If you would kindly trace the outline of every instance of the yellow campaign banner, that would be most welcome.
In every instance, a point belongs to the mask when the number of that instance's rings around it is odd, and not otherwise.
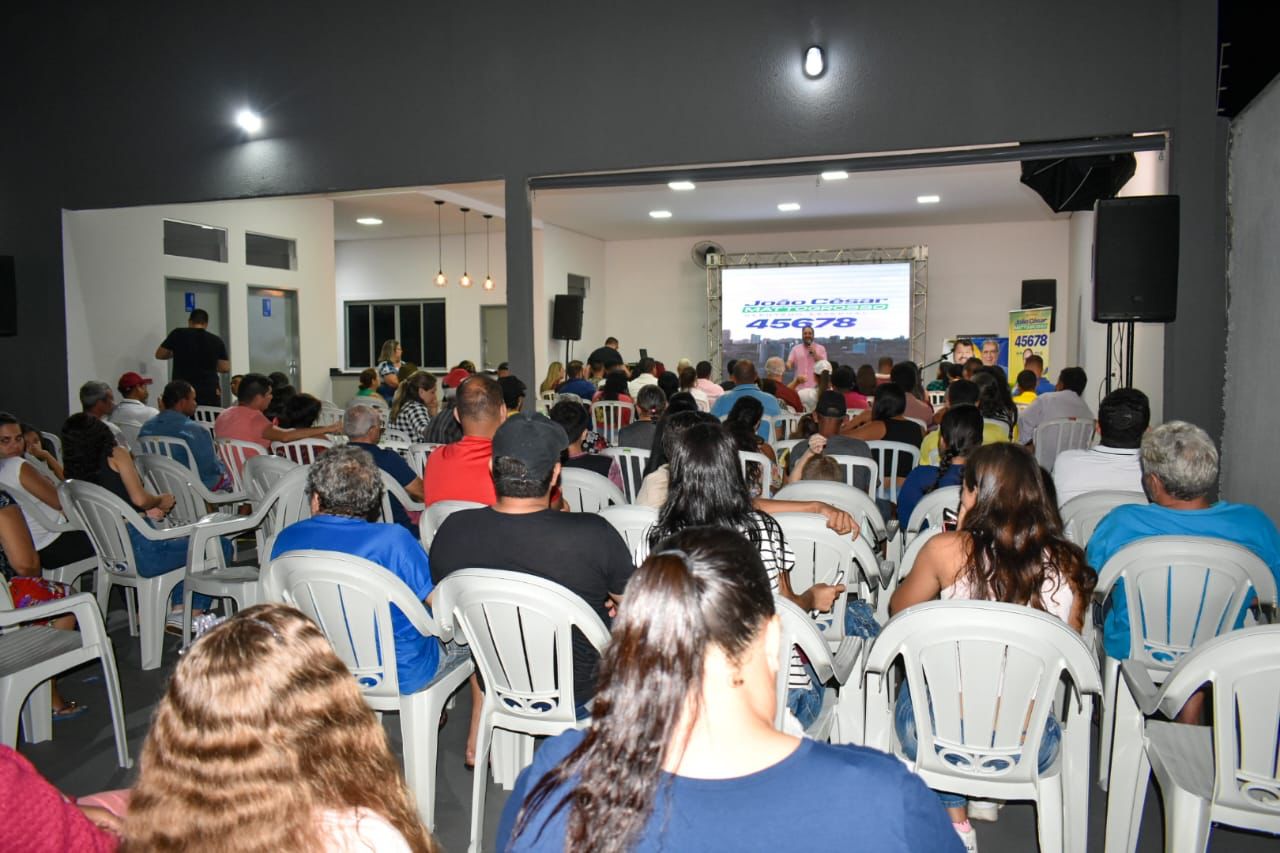
[[[1025,359],[1033,354],[1040,356],[1044,363],[1043,375],[1048,376],[1051,366],[1049,360],[1050,330],[1053,308],[1035,308],[1011,311],[1009,315],[1009,380],[1012,384],[1020,372],[1025,369]]]

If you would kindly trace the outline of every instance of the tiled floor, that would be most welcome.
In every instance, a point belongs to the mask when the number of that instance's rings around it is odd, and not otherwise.
[[[92,707],[81,719],[55,724],[54,741],[19,747],[53,783],[71,795],[127,786],[135,773],[116,767],[105,693],[93,667],[85,667],[62,680],[64,694]],[[470,706],[467,690],[463,690],[440,737],[436,836],[446,851],[464,851],[468,844],[472,775],[463,765],[463,752]],[[113,610],[108,624],[116,649],[125,703],[130,752],[136,762],[155,703],[163,692],[166,677],[176,660],[176,640],[167,637],[163,669],[151,672],[140,672],[137,640],[127,635],[122,609]],[[981,851],[1036,852],[1035,808],[1030,804],[1012,804],[1002,809],[998,823],[976,823]],[[1280,842],[1270,837],[1215,827],[1210,839],[1210,851],[1245,853],[1280,850]],[[1138,850],[1153,853],[1163,849],[1162,814],[1159,794],[1153,786],[1147,798]],[[1089,825],[1090,849],[1101,853],[1106,794],[1093,789]],[[497,821],[507,797],[505,790],[490,784],[486,807],[486,849],[492,849]],[[384,719],[394,749],[399,753],[400,737],[397,717],[388,714]],[[849,828],[849,845],[844,849],[857,850],[855,829]]]

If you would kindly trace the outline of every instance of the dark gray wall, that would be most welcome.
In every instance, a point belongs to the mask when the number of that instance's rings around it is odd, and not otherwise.
[[[749,0],[645,3],[465,4],[226,3],[202,15],[163,3],[71,4],[12,13],[4,28],[2,113],[18,134],[0,134],[0,252],[18,255],[22,336],[0,341],[0,384],[6,404],[20,386],[22,410],[51,424],[66,405],[58,210],[500,178],[508,180],[508,268],[513,366],[528,376],[532,362],[531,294],[532,260],[524,182],[532,176],[564,172],[789,157],[1170,129],[1186,143],[1172,163],[1175,184],[1184,195],[1184,267],[1195,270],[1194,334],[1171,333],[1179,382],[1165,389],[1168,413],[1211,422],[1197,372],[1213,342],[1203,326],[1223,326],[1218,151],[1215,132],[1213,0],[1086,1],[1055,5],[983,0],[965,4]],[[260,108],[269,124],[266,138],[242,143],[226,119],[243,98]],[[815,40],[826,47],[831,69],[816,83],[800,75],[801,50]],[[32,363],[41,364],[39,388],[22,381]],[[1207,368],[1210,388],[1218,354]]]

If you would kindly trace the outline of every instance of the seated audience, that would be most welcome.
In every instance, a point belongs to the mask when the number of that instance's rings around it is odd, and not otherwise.
[[[366,703],[354,679],[316,625],[298,611],[279,603],[252,606],[208,631],[179,660],[157,709],[143,748],[123,832],[124,850],[182,850],[194,853],[225,850],[404,851],[435,853],[437,848],[421,819],[379,719]]]
[[[654,436],[658,422],[667,409],[667,397],[657,385],[642,388],[636,400],[636,420],[619,430],[617,445],[621,447],[633,447],[648,450],[652,448]]]
[[[832,457],[819,453],[813,453],[806,456],[804,460],[794,469],[789,482],[812,481],[821,481],[845,483],[845,475],[840,465]]]
[[[1036,427],[1050,420],[1069,418],[1094,420],[1094,414],[1083,397],[1087,379],[1085,372],[1081,367],[1069,367],[1063,369],[1059,375],[1057,390],[1041,394],[1022,414],[1020,419],[1021,427],[1017,440],[1024,444],[1034,444]]]
[[[851,437],[841,432],[845,425],[845,401],[843,395],[835,391],[826,391],[821,397],[814,412],[806,417],[812,424],[813,431],[808,442],[793,449],[791,461],[793,481],[801,478],[801,471],[812,456],[828,454],[847,455],[870,459],[874,457],[865,441]],[[853,485],[863,490],[867,489],[870,472],[863,469],[854,472]]]
[[[26,450],[23,458],[37,468],[41,474],[55,484],[65,479],[61,463],[51,451],[52,443],[47,443],[40,431],[33,426],[25,423],[20,425],[21,432],[25,441]]]
[[[870,415],[870,419],[852,429],[848,436],[865,441],[886,441],[897,442],[919,448],[925,432],[917,423],[905,419],[906,395],[896,383],[888,382],[879,387]],[[911,456],[900,451],[897,462],[897,470],[899,485],[912,468]],[[881,470],[882,477],[887,478],[891,469],[889,460],[884,460]]]
[[[1037,399],[1036,385],[1039,379],[1033,371],[1023,369],[1016,378],[1016,388],[1018,392],[1013,398],[1014,403],[1018,405],[1028,405]]]
[[[359,373],[357,397],[371,397],[377,395],[378,375],[375,368],[366,368]]]
[[[587,470],[606,477],[621,490],[625,487],[620,465],[616,458],[589,452],[583,446],[590,427],[590,415],[583,405],[569,401],[562,401],[553,406],[548,415],[553,422],[560,426],[565,434],[564,450],[559,461],[563,467]],[[661,393],[654,384],[645,388]]]
[[[774,730],[777,618],[766,570],[754,548],[739,535],[723,529],[696,528],[661,543],[633,577],[600,670],[598,696],[590,729],[568,732],[546,742],[516,783],[498,830],[498,849],[514,851],[604,850],[795,850],[797,828],[825,826],[834,814],[859,830],[858,846],[887,853],[961,850],[944,816],[921,782],[893,758],[865,747],[832,745],[794,737]],[[813,796],[814,780],[820,780],[825,796]]]
[[[1239,544],[1259,556],[1280,581],[1280,534],[1271,520],[1255,506],[1210,500],[1210,494],[1218,483],[1218,452],[1210,436],[1203,429],[1182,421],[1171,421],[1151,429],[1141,438],[1140,455],[1143,484],[1151,504],[1119,506],[1111,511],[1098,525],[1088,543],[1089,564],[1099,572],[1116,552],[1125,546],[1146,537],[1164,535],[1215,537]],[[1109,657],[1127,659],[1130,647],[1130,628],[1123,581],[1116,584],[1105,607],[1104,646]],[[1234,627],[1243,626],[1243,610]]]
[[[710,413],[720,419],[725,418],[738,400],[745,396],[757,398],[762,405],[764,415],[775,416],[781,414],[781,408],[777,398],[759,388],[757,382],[758,378],[755,366],[750,360],[740,359],[735,362],[733,369],[734,387],[716,399]],[[769,440],[769,424],[762,422],[758,431],[762,439]]]
[[[183,380],[174,380],[163,388],[161,399],[164,410],[143,425],[138,435],[143,438],[151,436],[182,439],[191,450],[202,483],[208,489],[230,488],[231,482],[224,465],[217,455],[211,434],[207,429],[193,420],[197,404],[196,391],[191,384]],[[180,464],[187,465],[189,461],[183,451],[177,449],[173,459]]]
[[[1034,389],[1037,395],[1050,393],[1057,390],[1052,382],[1048,378],[1043,375],[1044,371],[1044,361],[1041,355],[1033,354],[1024,359],[1024,367],[1032,371],[1036,378],[1036,386]]]
[[[358,399],[352,401],[345,410],[343,422],[345,435],[349,438],[348,446],[361,448],[371,456],[378,468],[390,475],[414,501],[423,502],[423,482],[399,453],[391,449],[378,446],[382,436],[381,413],[369,402]],[[412,517],[397,497],[391,495],[390,502],[394,521],[409,531],[416,539],[419,535],[417,512]],[[406,382],[397,392],[405,387]]]
[[[29,760],[8,745],[0,745],[0,797],[15,808],[20,808],[21,814],[0,824],[0,850],[19,851],[23,853],[62,853],[69,850],[78,853],[115,853],[119,845],[119,819],[102,809],[80,805],[60,792],[33,767]]]
[[[558,361],[554,361],[549,365],[545,378],[539,386],[539,395],[555,392],[566,380],[566,370],[564,365]],[[579,376],[581,372],[581,365],[579,362]]]
[[[229,386],[232,396],[238,396],[238,387],[243,378],[243,374],[235,374],[230,377]]]
[[[498,381],[503,393],[504,404],[507,408],[509,416],[520,411],[523,407],[526,389],[525,383],[517,377],[508,373],[508,375],[499,378]]]
[[[846,408],[853,410],[866,411],[870,409],[868,398],[860,389],[862,382],[859,378],[857,373],[847,366],[842,366],[835,369],[832,373],[831,380],[832,388],[844,396]]]
[[[784,380],[785,363],[781,357],[774,356],[767,359],[765,363],[765,379],[774,381],[774,385],[770,392],[795,412],[804,412],[805,408],[795,387],[805,377],[799,377],[789,384]]]
[[[894,365],[890,372],[891,380],[896,385],[904,392],[906,403],[905,416],[918,420],[926,424],[930,424],[934,415],[933,409],[928,402],[922,399],[924,391],[920,386],[919,374],[915,364],[907,360]]]
[[[816,362],[814,366],[815,376],[815,384],[808,387],[799,389],[797,393],[802,404],[802,411],[813,411],[822,394],[832,389],[831,375],[832,367],[829,361],[823,359]]]
[[[278,428],[293,430],[310,428],[314,425],[322,410],[322,402],[312,395],[305,393],[297,393],[289,399],[278,419]]]
[[[704,360],[699,362],[695,365],[696,381],[695,386],[706,395],[709,403],[713,406],[715,402],[726,390],[711,380],[712,366],[709,361]]]
[[[668,398],[672,395],[680,391],[680,384],[677,372],[667,371],[663,370],[661,362],[659,362],[656,368],[660,371],[657,375],[658,380],[655,386],[663,391]]]
[[[853,389],[869,401],[874,396],[879,384],[875,369],[869,364],[863,364],[856,369]],[[868,405],[852,406],[850,408],[868,409]]]
[[[628,392],[628,382],[625,370],[620,367],[612,370],[606,375],[603,383],[600,388],[591,398],[591,402],[603,401],[633,403],[633,399]],[[656,376],[654,382],[648,384],[656,384]]]
[[[959,406],[977,406],[980,398],[980,390],[978,385],[972,381],[960,378],[949,384],[946,394],[947,404],[937,410],[934,420],[938,425],[952,408]],[[920,459],[922,464],[936,464],[940,458],[938,451],[939,431],[933,430],[926,434],[921,443],[921,452]],[[983,444],[989,444],[1010,441],[1010,437],[1003,423],[987,422],[984,417],[983,426]]]
[[[644,357],[637,364],[634,378],[628,384],[628,395],[634,399],[641,388],[658,382],[656,361],[650,357]]]
[[[417,443],[427,442],[432,419],[439,410],[436,377],[428,371],[420,370],[398,385],[387,420],[387,426],[406,436],[409,441]]]
[[[394,394],[399,383],[399,377],[398,373],[402,365],[403,348],[398,340],[388,339],[382,345],[378,359],[376,369],[380,382],[376,390],[385,400],[389,405],[393,400]]]
[[[710,412],[711,398],[699,387],[695,369],[689,365],[679,369],[678,376],[678,386],[675,393],[683,392],[687,393],[693,397],[698,406],[699,411]]]
[[[366,559],[389,570],[404,582],[418,599],[429,602],[433,588],[429,561],[418,541],[401,525],[369,521],[380,514],[383,492],[381,476],[373,458],[364,447],[344,446],[325,452],[309,467],[306,488],[311,507],[311,517],[283,528],[277,536],[271,557],[276,558],[288,552],[306,550],[333,551]],[[433,679],[439,664],[441,650],[438,638],[423,635],[395,608],[392,617],[400,693],[407,694],[420,690]]]
[[[117,386],[120,396],[120,402],[116,405],[109,418],[112,423],[124,429],[127,436],[136,436],[141,426],[160,412],[147,404],[149,396],[149,387],[154,380],[142,376],[135,372],[127,372],[120,377]]]
[[[457,390],[452,419],[460,425],[461,438],[434,451],[428,456],[423,476],[424,502],[428,506],[441,500],[463,500],[491,504],[495,499],[492,479],[489,473],[493,435],[507,417],[500,386],[494,378],[482,374],[468,377]],[[434,420],[439,421],[447,416],[443,413]]]
[[[83,384],[79,390],[78,396],[82,406],[82,412],[103,422],[108,428],[117,444],[127,449],[128,443],[125,436],[119,427],[110,421],[110,416],[115,408],[114,396],[110,387],[104,382],[92,380]]]
[[[1056,616],[1077,632],[1082,630],[1085,610],[1096,581],[1079,548],[1065,538],[1055,507],[1047,493],[1043,472],[1030,452],[1018,446],[1005,443],[977,448],[966,458],[957,530],[938,534],[924,545],[909,575],[903,580],[890,601],[891,614],[939,597],[945,600],[990,600],[1029,606]],[[899,694],[894,723],[905,754],[914,758],[918,742],[911,693],[904,688]],[[967,818],[965,796],[939,791],[939,796],[967,849],[976,849],[976,836]],[[1062,728],[1051,716],[1037,754],[1041,771],[1051,765],[1059,749]]]
[[[926,391],[945,391],[952,381],[963,378],[963,365],[944,361],[939,363],[937,377],[926,386]]]
[[[0,488],[5,490],[13,497],[43,503],[50,511],[49,515],[63,513],[56,486],[38,472],[34,465],[23,458],[27,445],[18,419],[7,413],[0,412]],[[45,569],[59,568],[96,557],[93,545],[86,533],[80,530],[64,530],[45,523],[42,516],[24,506],[22,514],[38,553],[39,563]]]
[[[283,428],[273,424],[264,413],[273,400],[273,390],[270,380],[262,374],[245,374],[240,385],[237,405],[228,408],[218,415],[214,425],[214,433],[217,438],[240,440],[255,443],[268,452],[272,441],[285,442],[304,438],[321,437],[341,431],[341,423],[336,423],[296,429]]]
[[[892,380],[891,374],[894,363],[893,358],[886,356],[882,356],[877,361],[876,377],[878,384],[882,385]]]
[[[939,488],[960,485],[967,455],[984,444],[984,421],[978,409],[970,404],[951,408],[944,417],[939,432],[938,447],[941,457],[937,465],[923,464],[912,470],[898,491],[898,517],[904,527],[910,521],[913,511],[923,497]]]
[[[585,402],[591,401],[598,389],[596,384],[583,376],[583,362],[576,360],[568,362],[566,370],[567,380],[556,389],[560,394],[573,394],[579,397]]]
[[[1143,436],[1149,426],[1150,408],[1147,396],[1137,389],[1123,388],[1111,392],[1100,403],[1098,413],[1099,443],[1091,449],[1063,451],[1056,456],[1053,465],[1053,478],[1060,506],[1082,493],[1105,490],[1143,492],[1143,482],[1139,451]]]
[[[1008,437],[1015,440],[1019,437],[1018,427],[1020,415],[1009,388],[1003,370],[998,367],[984,367],[974,371],[973,380],[979,389],[978,406],[985,419],[1002,424]]]
[[[272,398],[264,413],[267,418],[277,423],[282,418],[289,403],[298,393],[297,389],[292,385],[289,378],[285,373],[276,371],[268,374],[268,379],[271,385],[272,393]]]
[[[446,397],[451,396],[462,384],[467,378],[476,373],[475,364],[469,360],[461,360],[459,364],[447,373],[440,383],[446,390]]]
[[[724,421],[724,425],[734,440],[738,450],[763,454],[772,462],[773,480],[768,484],[770,493],[779,487],[781,472],[777,465],[776,455],[772,447],[765,439],[761,438],[758,431],[763,417],[763,408],[759,400],[752,397],[742,397],[736,401]],[[764,493],[762,464],[752,462],[747,465],[748,488],[754,498]]]
[[[985,365],[980,358],[971,356],[963,362],[963,373],[962,378],[972,380],[976,372]]]

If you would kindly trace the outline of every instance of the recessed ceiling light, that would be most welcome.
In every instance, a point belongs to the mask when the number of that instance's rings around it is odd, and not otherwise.
[[[781,203],[777,205],[777,210],[784,212],[792,212],[800,210],[800,204],[793,202],[787,202],[785,203]]]
[[[236,115],[235,120],[237,125],[248,134],[255,134],[259,132],[263,125],[263,120],[258,114],[251,110],[246,108],[239,111]]]
[[[668,186],[671,190],[682,191],[687,191],[694,190],[695,186],[694,182],[685,180],[669,181]]]
[[[375,217],[361,217],[356,219],[356,223],[366,226],[377,226],[383,224],[383,220]]]
[[[819,77],[825,69],[825,60],[822,48],[816,45],[808,47],[805,53],[803,65],[805,75],[811,78]]]
[[[940,195],[921,195],[916,197],[919,204],[935,204],[940,202]]]
[[[831,171],[825,171],[821,173],[820,177],[825,181],[846,180],[849,176],[848,172],[844,170],[833,170]]]
[[[656,219],[667,219],[672,217],[672,212],[668,210],[653,210],[649,212],[649,217]]]

